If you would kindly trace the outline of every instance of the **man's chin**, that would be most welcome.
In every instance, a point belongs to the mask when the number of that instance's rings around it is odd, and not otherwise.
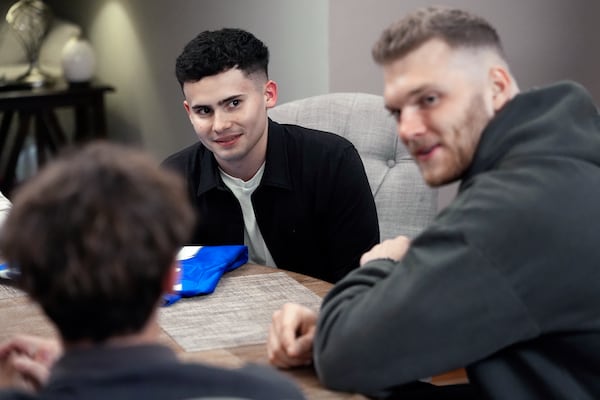
[[[216,158],[226,161],[235,161],[243,158],[243,152],[238,148],[231,148],[227,149],[219,148],[213,148],[212,151]]]
[[[423,178],[427,185],[433,188],[437,188],[457,181],[459,178],[453,175],[441,174],[427,173],[422,171]]]

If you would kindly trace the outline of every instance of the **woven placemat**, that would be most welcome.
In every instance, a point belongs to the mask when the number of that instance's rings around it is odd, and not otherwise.
[[[25,296],[25,292],[22,291],[16,288],[13,283],[8,280],[0,279],[0,300],[18,297]]]
[[[165,332],[169,335],[186,351],[197,351],[233,347],[244,345],[266,343],[267,335],[273,312],[278,309],[285,303],[290,302],[302,304],[316,311],[320,308],[321,298],[283,272],[265,274],[233,277],[224,276],[213,294],[191,298],[183,299],[168,307],[161,308],[159,312],[159,322]]]

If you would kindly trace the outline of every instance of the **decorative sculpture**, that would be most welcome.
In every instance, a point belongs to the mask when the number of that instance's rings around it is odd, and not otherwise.
[[[52,79],[40,69],[39,62],[39,56],[42,43],[50,27],[53,17],[51,10],[42,0],[20,0],[11,6],[6,15],[6,20],[23,46],[29,63],[27,71],[16,79],[19,82],[24,83],[32,87],[39,87],[47,85],[51,83]]]

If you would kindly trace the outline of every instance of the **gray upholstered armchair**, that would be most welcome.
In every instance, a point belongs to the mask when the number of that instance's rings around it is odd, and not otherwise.
[[[360,93],[332,93],[294,101],[280,105],[270,110],[270,118],[281,123],[291,123],[335,133],[347,138],[355,145],[363,161],[376,204],[382,240],[402,234],[411,237],[416,236],[433,218],[437,209],[437,192],[425,185],[416,165],[395,133],[395,125],[393,119],[385,109],[382,96]]]

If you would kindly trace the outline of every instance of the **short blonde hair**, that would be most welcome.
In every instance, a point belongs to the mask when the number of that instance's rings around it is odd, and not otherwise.
[[[384,30],[372,49],[372,55],[377,64],[385,64],[395,60],[401,58],[427,41],[436,38],[440,39],[453,48],[482,48],[491,49],[504,60],[504,53],[499,36],[496,31],[485,19],[463,10],[437,6],[433,6],[417,10],[407,15]]]

